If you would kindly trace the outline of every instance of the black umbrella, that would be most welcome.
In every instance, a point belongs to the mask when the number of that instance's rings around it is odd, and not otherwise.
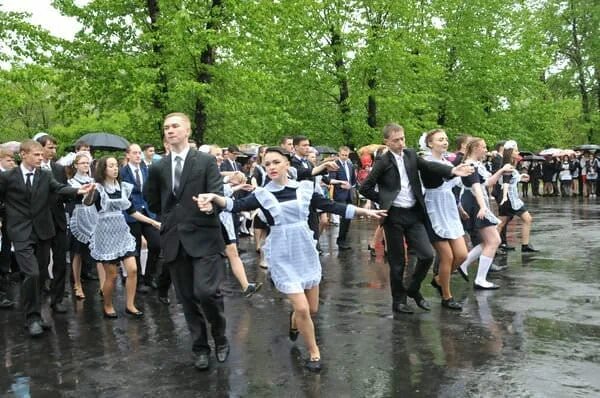
[[[89,144],[92,149],[109,150],[126,150],[130,143],[124,138],[120,136],[109,133],[99,132],[101,133],[89,133],[82,136],[77,141],[83,141]]]
[[[336,154],[337,152],[337,150],[327,146],[315,146],[315,148],[319,153],[320,154]]]
[[[582,145],[581,145],[574,147],[574,150],[583,151],[595,151],[600,150],[600,146],[595,144],[584,144]]]

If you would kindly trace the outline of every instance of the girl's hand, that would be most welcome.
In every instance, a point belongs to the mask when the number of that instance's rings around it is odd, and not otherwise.
[[[481,220],[484,219],[486,213],[486,209],[485,208],[481,208],[478,212],[477,214],[477,218]]]

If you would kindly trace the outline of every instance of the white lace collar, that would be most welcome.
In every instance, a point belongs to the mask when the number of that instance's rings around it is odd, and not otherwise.
[[[280,185],[273,181],[270,181],[265,187],[268,191],[273,192],[277,192],[282,190],[287,187],[293,188],[295,189],[299,187],[299,182],[295,180],[289,179],[286,185]]]

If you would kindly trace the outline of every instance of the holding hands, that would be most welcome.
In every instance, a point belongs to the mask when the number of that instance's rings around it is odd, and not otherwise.
[[[474,165],[464,163],[457,166],[452,169],[452,174],[456,176],[465,177],[470,175],[474,173]]]

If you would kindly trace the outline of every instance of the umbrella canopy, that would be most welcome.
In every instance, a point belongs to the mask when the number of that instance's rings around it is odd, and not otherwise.
[[[531,154],[533,155],[526,155],[522,157],[523,160],[530,161],[541,161],[545,160],[545,156],[535,155]]]
[[[93,149],[110,150],[125,150],[129,146],[129,142],[124,138],[120,136],[110,133],[101,132],[97,133],[89,133],[79,137],[78,141],[83,141],[90,145]]]
[[[581,151],[595,151],[600,150],[600,145],[592,144],[583,144],[585,145],[581,145],[574,147],[574,150]]]
[[[338,151],[330,147],[326,146],[315,146],[315,148],[319,153],[320,154],[336,154]]]
[[[0,148],[8,150],[14,153],[18,152],[20,149],[20,142],[16,141],[10,141],[2,144],[0,144]]]
[[[539,155],[544,156],[556,156],[563,150],[556,148],[549,148],[539,152]]]

